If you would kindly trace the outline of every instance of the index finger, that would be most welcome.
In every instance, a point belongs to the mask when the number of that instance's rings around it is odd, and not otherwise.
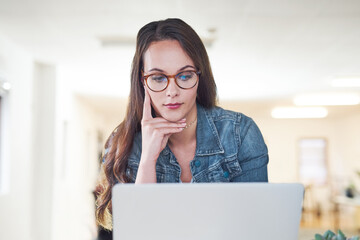
[[[147,89],[145,85],[144,87],[145,93],[143,109],[143,120],[148,120],[153,118],[151,112],[151,102],[149,94]]]

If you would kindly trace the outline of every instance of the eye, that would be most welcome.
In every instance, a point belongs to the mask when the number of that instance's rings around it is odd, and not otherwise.
[[[177,79],[182,81],[186,81],[192,79],[194,76],[194,72],[189,71],[187,72],[182,72],[177,75]]]
[[[154,74],[156,75],[151,75],[150,80],[158,83],[166,82],[167,80],[166,76],[158,74]]]

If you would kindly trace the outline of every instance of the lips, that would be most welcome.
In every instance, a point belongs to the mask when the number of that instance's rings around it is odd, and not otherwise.
[[[179,108],[182,104],[183,103],[167,103],[169,104],[165,104],[164,106],[170,109],[175,109]]]

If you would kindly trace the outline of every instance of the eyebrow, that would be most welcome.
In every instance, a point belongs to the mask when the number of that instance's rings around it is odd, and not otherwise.
[[[195,69],[196,71],[196,68],[195,67],[190,65],[187,65],[177,70],[177,72],[178,72],[190,67],[191,68]],[[154,71],[164,72],[162,73],[166,72],[165,71],[161,69],[157,68],[153,68],[149,70],[149,72]]]

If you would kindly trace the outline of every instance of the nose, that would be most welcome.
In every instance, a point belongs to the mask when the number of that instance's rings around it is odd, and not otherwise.
[[[175,81],[175,78],[169,78],[168,81],[169,79],[169,84],[167,88],[166,89],[166,94],[167,96],[172,98],[178,96],[180,90]]]

